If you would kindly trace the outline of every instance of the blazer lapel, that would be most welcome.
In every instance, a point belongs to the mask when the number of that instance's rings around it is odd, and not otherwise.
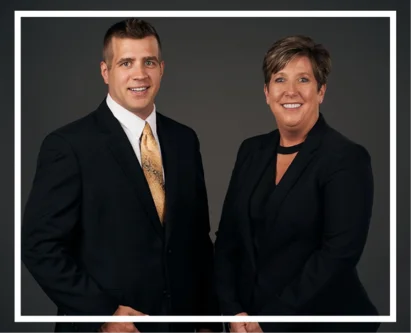
[[[179,162],[179,148],[175,133],[172,133],[170,126],[167,126],[167,118],[158,113],[157,114],[157,128],[161,149],[164,172],[165,172],[165,190],[166,206],[165,219],[164,223],[166,236],[166,245],[170,237],[172,226],[173,217],[175,213],[178,195],[179,173],[178,160]]]
[[[261,145],[258,150],[252,153],[249,163],[244,167],[248,169],[247,176],[243,180],[244,182],[241,188],[241,192],[236,203],[239,210],[244,213],[239,215],[241,219],[240,225],[245,242],[245,246],[247,250],[251,255],[253,260],[254,270],[256,269],[255,257],[255,250],[253,242],[251,229],[250,204],[250,200],[255,188],[259,182],[266,168],[274,156],[279,140],[279,134],[277,130],[267,135],[267,137]]]
[[[283,201],[286,197],[311,161],[315,154],[315,152],[319,146],[323,135],[324,130],[327,126],[324,119],[321,114],[317,122],[308,134],[300,151],[286,171],[269,200],[267,213],[266,214],[267,217],[265,225],[262,231],[265,235],[268,234],[268,230],[271,226],[276,225],[275,221],[276,221],[279,210]]]
[[[106,143],[109,149],[129,180],[135,191],[136,196],[140,201],[150,220],[154,228],[162,239],[164,236],[164,232],[155,207],[145,176],[127,136],[120,124],[110,111],[105,101],[103,101],[99,107],[96,114],[102,129],[107,135]]]

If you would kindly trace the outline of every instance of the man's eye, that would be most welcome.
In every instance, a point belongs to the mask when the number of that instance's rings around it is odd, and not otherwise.
[[[125,67],[128,67],[132,64],[128,61],[124,62],[121,64],[121,65]]]
[[[147,66],[151,66],[154,65],[154,61],[150,60],[148,60],[145,62]]]

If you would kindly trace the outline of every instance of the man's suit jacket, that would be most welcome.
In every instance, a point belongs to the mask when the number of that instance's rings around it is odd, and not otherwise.
[[[371,215],[373,199],[373,179],[369,155],[363,147],[352,142],[330,127],[321,116],[308,135],[301,149],[268,200],[265,220],[257,227],[251,225],[250,212],[250,200],[266,168],[274,158],[279,141],[279,130],[245,140],[240,148],[225,201],[217,238],[215,260],[216,286],[221,308],[224,314],[233,315],[243,311],[255,315],[376,315],[377,311],[370,301],[357,275],[356,268],[366,241]],[[293,329],[290,325],[267,324],[261,323],[262,330]],[[253,226],[256,231],[252,237]]]
[[[150,315],[203,315],[212,313],[211,284],[213,247],[209,235],[209,219],[207,198],[198,139],[193,130],[158,113],[157,125],[165,173],[166,213],[164,228],[160,222],[143,172],[129,141],[120,124],[114,117],[104,101],[97,110],[87,116],[48,135],[42,144],[32,190],[25,210],[22,233],[22,249],[23,261],[38,283],[57,306],[60,315],[112,315],[119,305],[125,305]],[[73,324],[69,327],[60,324],[56,330],[96,330],[101,324]],[[137,328],[145,326],[136,324]]]

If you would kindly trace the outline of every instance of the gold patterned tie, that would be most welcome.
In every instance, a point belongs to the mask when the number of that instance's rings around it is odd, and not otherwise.
[[[157,143],[153,135],[150,125],[146,122],[141,138],[141,143],[140,147],[141,151],[141,165],[150,189],[151,194],[161,223],[164,221],[165,209],[165,194],[161,154]]]

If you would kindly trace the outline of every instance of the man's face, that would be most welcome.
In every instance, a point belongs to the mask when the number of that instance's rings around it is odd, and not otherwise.
[[[159,49],[157,41],[153,35],[142,39],[120,38],[112,37],[111,44],[112,51],[111,68],[103,60],[100,65],[103,78],[105,83],[108,84],[108,91],[113,100],[131,112],[144,119],[152,112],[154,105],[154,100],[159,89],[164,67],[164,62],[160,62],[159,55]]]

